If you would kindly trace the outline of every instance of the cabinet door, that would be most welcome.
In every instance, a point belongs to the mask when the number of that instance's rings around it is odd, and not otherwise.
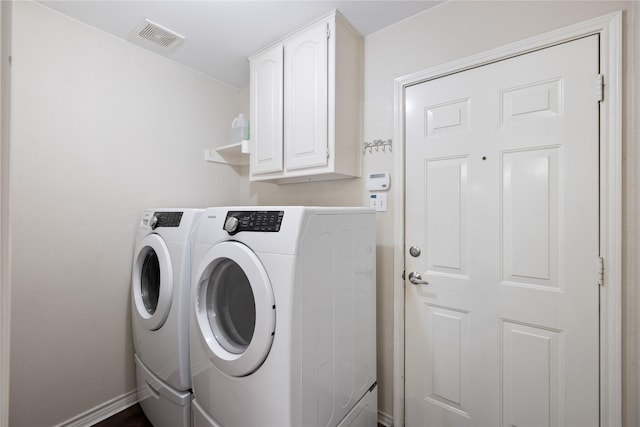
[[[250,167],[252,175],[283,171],[283,46],[279,45],[257,57],[253,58],[250,63],[250,106],[251,146]]]
[[[285,143],[286,157],[285,166],[287,170],[291,170],[323,166],[327,165],[328,148],[328,39],[327,22],[318,25],[285,42],[285,101]]]

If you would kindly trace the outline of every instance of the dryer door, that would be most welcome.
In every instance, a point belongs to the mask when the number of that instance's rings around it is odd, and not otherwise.
[[[143,239],[136,249],[132,275],[132,301],[134,308],[134,315],[138,316],[145,327],[150,330],[157,330],[164,324],[170,311],[173,293],[173,276],[172,265],[168,249],[164,241],[156,234],[150,234]]]
[[[258,369],[265,359],[271,347],[275,330],[275,303],[272,289],[267,273],[257,256],[246,246],[238,242],[226,241],[212,247],[201,262],[196,273],[195,304],[195,314],[200,335],[210,355],[210,360],[224,373],[234,376],[246,376]]]

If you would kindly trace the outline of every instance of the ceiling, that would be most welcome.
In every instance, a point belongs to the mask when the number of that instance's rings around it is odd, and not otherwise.
[[[120,38],[137,44],[237,88],[246,88],[249,83],[248,56],[334,9],[338,9],[362,36],[366,36],[443,2],[441,1],[411,0],[359,0],[341,1],[317,0],[297,1],[252,1],[174,0],[168,1],[146,0],[142,1],[114,0],[101,1],[63,0],[40,0],[40,4]],[[185,37],[185,41],[170,51],[145,40],[131,35],[134,29],[144,23],[145,18]]]

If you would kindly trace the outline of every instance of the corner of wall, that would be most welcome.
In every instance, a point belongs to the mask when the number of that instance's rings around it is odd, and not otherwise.
[[[2,1],[0,5],[0,131],[0,283],[0,426],[8,426],[9,392],[10,320],[10,250],[9,209],[9,162],[10,108],[10,63],[12,19],[12,1]]]

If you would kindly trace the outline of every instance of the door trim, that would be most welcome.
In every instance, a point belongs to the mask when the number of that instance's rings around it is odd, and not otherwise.
[[[394,151],[394,180],[396,184],[394,234],[397,238],[394,247],[394,363],[393,408],[394,426],[403,427],[405,410],[404,389],[404,360],[405,282],[402,278],[404,266],[405,190],[404,154],[405,150],[404,119],[404,91],[407,86],[442,77],[594,34],[600,35],[600,69],[605,79],[605,93],[600,109],[600,229],[601,233],[600,252],[605,261],[604,283],[600,290],[600,425],[622,425],[622,330],[621,325],[622,297],[622,119],[622,12],[616,12],[455,61],[397,78],[394,83],[394,137],[397,147]]]

